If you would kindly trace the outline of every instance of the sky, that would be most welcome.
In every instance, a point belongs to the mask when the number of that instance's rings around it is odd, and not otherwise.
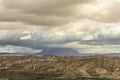
[[[64,48],[72,48],[82,53],[119,53],[120,51],[120,0],[0,0],[0,52],[21,53],[37,53],[48,48],[57,48],[55,47]]]

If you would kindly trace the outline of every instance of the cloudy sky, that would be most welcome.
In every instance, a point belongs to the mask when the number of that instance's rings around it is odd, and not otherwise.
[[[39,52],[47,48],[53,48],[57,47],[68,48],[72,48],[77,50],[82,53],[107,53],[120,52],[120,4],[120,0],[0,0],[0,52],[9,52],[30,53],[34,53]]]

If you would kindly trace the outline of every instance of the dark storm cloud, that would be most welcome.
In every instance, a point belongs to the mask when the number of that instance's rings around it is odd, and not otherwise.
[[[109,36],[111,37],[105,36],[107,34],[102,34],[101,35],[105,37],[100,37],[99,35],[101,34],[94,36],[94,35],[91,34],[91,36],[93,36],[93,39],[89,40],[85,40],[84,37],[88,36],[85,34],[86,36],[82,35],[68,34],[70,33],[66,34],[63,34],[61,37],[61,34],[58,34],[45,31],[35,30],[28,31],[20,30],[8,30],[4,33],[4,31],[2,31],[0,32],[4,34],[1,35],[0,36],[0,44],[3,45],[8,45],[19,46],[32,48],[36,49],[48,47],[59,47],[63,44],[65,44],[75,42],[79,42],[80,44],[93,45],[119,45],[120,43],[120,39],[118,38],[120,35],[114,36]]]
[[[120,45],[120,39],[116,39],[118,38],[114,39],[107,39],[95,40],[89,40],[78,42],[81,44],[94,45],[94,46],[97,45]]]
[[[30,50],[32,50],[34,54],[34,51],[39,50],[37,51],[42,50],[53,48],[59,47],[60,49],[60,47],[65,48],[67,47],[76,49],[80,51],[81,52],[96,52],[98,51],[99,53],[99,49],[101,51],[105,48],[102,48],[102,46],[109,45],[109,46],[116,45],[116,46],[120,44],[120,39],[117,37],[120,36],[120,35],[115,36],[111,36],[109,37],[105,35],[107,34],[101,34],[104,37],[101,37],[99,36],[100,34],[95,36],[93,35],[92,34],[90,35],[94,37],[93,38],[89,40],[85,40],[84,37],[89,36],[85,34],[87,33],[84,34],[87,36],[82,35],[68,34],[70,33],[63,34],[59,33],[59,34],[54,32],[52,33],[47,31],[33,30],[4,30],[0,31],[0,33],[3,33],[1,34],[0,35],[0,45],[4,46],[5,49],[3,51],[7,49],[11,51],[11,50],[16,52],[19,51],[19,53],[21,49],[25,49],[25,51]],[[107,49],[107,51],[111,50],[112,47],[108,47],[104,49]],[[118,47],[117,49],[114,47],[115,50],[118,50]],[[94,46],[99,46],[101,47],[96,47]]]
[[[42,49],[48,47],[58,47],[56,46],[61,47],[58,45],[71,42],[77,41],[80,39],[78,38],[74,35],[69,35],[69,34],[62,36],[55,35],[55,33],[53,33],[41,31],[37,30],[39,31],[30,31],[26,32],[18,30],[10,30],[5,33],[6,34],[1,35],[0,41],[0,45],[9,45],[18,46],[31,48],[36,49]]]

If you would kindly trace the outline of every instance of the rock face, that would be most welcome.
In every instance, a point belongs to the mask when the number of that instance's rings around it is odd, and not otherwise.
[[[37,73],[53,73],[57,74],[58,73],[63,74],[63,76],[68,77],[98,77],[113,78],[112,80],[116,79],[120,80],[120,57],[115,57],[117,56],[111,57],[110,56],[104,57],[81,57],[73,56],[75,57],[69,56],[61,56],[63,57],[57,56],[25,56],[1,56],[0,59],[0,69],[5,69],[15,71],[21,71]]]
[[[76,50],[69,48],[49,48],[51,49],[46,49],[42,51],[43,52],[36,54],[39,55],[53,55],[66,56],[77,56],[81,54]]]

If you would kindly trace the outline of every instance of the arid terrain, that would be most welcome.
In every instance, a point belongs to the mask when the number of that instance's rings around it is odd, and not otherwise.
[[[64,56],[0,56],[0,80],[120,80],[120,57],[118,56],[95,56],[87,57],[87,56],[82,57],[74,56],[75,57],[67,56],[68,57]]]

